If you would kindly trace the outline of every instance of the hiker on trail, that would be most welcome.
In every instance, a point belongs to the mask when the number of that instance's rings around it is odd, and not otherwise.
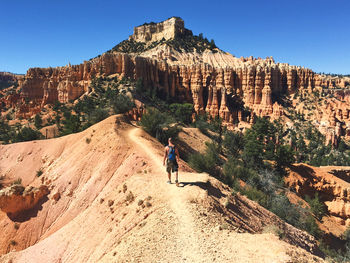
[[[175,172],[176,174],[176,178],[175,182],[177,186],[178,184],[178,168],[179,154],[177,149],[173,143],[171,138],[168,139],[168,144],[165,148],[164,158],[163,161],[163,165],[165,165],[165,160],[166,162],[166,170],[168,174],[168,179],[167,183],[171,184],[171,172]]]

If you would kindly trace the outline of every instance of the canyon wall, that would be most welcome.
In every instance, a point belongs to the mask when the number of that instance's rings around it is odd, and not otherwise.
[[[258,116],[270,116],[277,119],[283,113],[283,109],[274,99],[281,95],[293,93],[297,90],[304,90],[311,91],[316,87],[324,84],[320,76],[308,69],[282,64],[276,64],[270,61],[263,67],[254,64],[254,62],[249,61],[238,67],[230,67],[222,68],[214,67],[208,64],[196,64],[191,66],[177,65],[171,65],[165,62],[123,53],[105,53],[99,57],[79,65],[53,68],[33,68],[29,69],[24,79],[19,81],[23,97],[36,102],[42,106],[57,101],[64,103],[76,99],[89,90],[89,84],[92,77],[102,74],[104,76],[115,74],[136,80],[141,78],[145,87],[156,87],[162,92],[180,101],[185,101],[193,103],[196,112],[207,112],[211,117],[219,116],[229,123],[241,121],[243,106],[249,107]]]

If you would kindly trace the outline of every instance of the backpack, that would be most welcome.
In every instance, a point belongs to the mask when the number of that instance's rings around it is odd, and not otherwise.
[[[172,160],[171,161],[175,160],[176,155],[175,150],[175,146],[167,146],[169,147],[168,156],[168,160]]]

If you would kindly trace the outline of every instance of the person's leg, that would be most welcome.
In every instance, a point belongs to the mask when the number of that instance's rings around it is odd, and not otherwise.
[[[176,178],[175,182],[178,183],[178,164],[175,160],[174,165],[174,171],[176,174]]]
[[[168,175],[168,180],[171,181],[171,172],[169,170]]]
[[[168,183],[171,183],[171,167],[169,162],[167,160],[166,166],[166,170],[168,174]]]

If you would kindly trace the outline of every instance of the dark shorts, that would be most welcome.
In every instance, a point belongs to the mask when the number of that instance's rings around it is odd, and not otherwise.
[[[166,166],[166,170],[168,173],[173,172],[177,172],[178,170],[178,164],[176,160],[167,160]]]

